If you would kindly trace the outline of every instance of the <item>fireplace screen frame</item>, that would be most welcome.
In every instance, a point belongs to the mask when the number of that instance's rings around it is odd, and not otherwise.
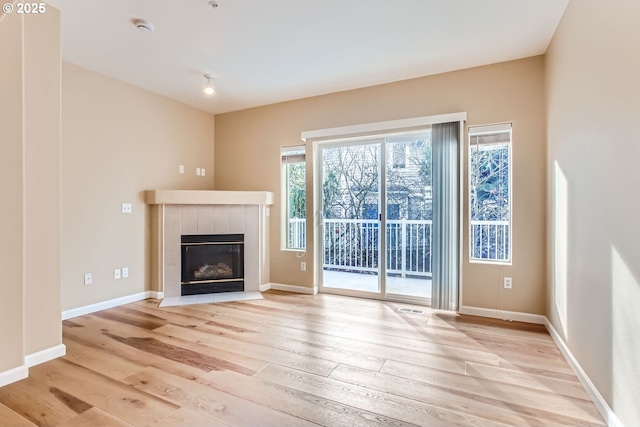
[[[181,235],[181,295],[191,295],[240,291],[244,291],[244,234],[211,234],[209,235]],[[217,279],[215,270],[211,276],[200,278],[195,277],[194,264],[194,258],[210,255],[217,251],[225,258],[225,262],[220,261],[216,264],[203,264],[201,268],[209,270],[219,268],[223,270],[221,277]],[[230,274],[225,274],[226,267],[231,270]],[[208,251],[203,254],[203,250]]]

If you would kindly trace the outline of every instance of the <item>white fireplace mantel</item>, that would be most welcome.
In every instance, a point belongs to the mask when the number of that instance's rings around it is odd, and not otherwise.
[[[274,193],[263,191],[210,191],[188,190],[147,190],[144,199],[151,209],[151,289],[162,293],[164,297],[173,297],[180,296],[180,236],[187,234],[244,234],[245,246],[245,291],[259,291],[269,282],[268,231],[267,221],[269,214],[268,206],[273,204]]]
[[[197,205],[272,205],[274,196],[273,192],[261,191],[217,191],[195,190],[149,190],[145,192],[145,202],[150,205],[157,204],[174,204]]]

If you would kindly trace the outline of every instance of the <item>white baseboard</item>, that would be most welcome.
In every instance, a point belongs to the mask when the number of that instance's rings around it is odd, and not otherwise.
[[[56,358],[64,356],[66,353],[66,346],[63,344],[61,344],[35,353],[25,356],[25,365],[28,367],[32,367],[39,364],[52,360]]]
[[[9,371],[0,372],[0,387],[19,381],[28,377],[28,367],[25,365],[24,365],[8,370]]]
[[[66,353],[66,346],[62,344],[25,356],[23,365],[13,369],[4,372],[0,372],[0,387],[28,378],[28,372],[29,368],[65,355]]]
[[[259,290],[260,292],[264,292],[270,290],[271,288],[271,284],[269,283],[265,284],[263,284],[259,286]]]
[[[164,294],[163,292],[151,291],[147,291],[148,296],[147,297],[147,298],[158,299],[162,299],[164,298]]]
[[[609,427],[624,427],[621,422],[599,392],[570,350],[550,321],[545,317],[545,326],[556,344],[559,348],[577,377],[591,398],[603,418]]]
[[[84,315],[130,303],[143,300],[149,298],[157,298],[160,293],[152,291],[146,291],[110,300],[85,306],[68,310],[62,312],[62,320],[65,320]]]
[[[270,287],[268,289],[284,291],[288,292],[305,294],[314,295],[318,293],[318,288],[316,287],[311,288],[307,287],[290,285],[275,283],[270,283],[266,285]],[[262,285],[261,288],[262,292]]]
[[[546,316],[541,315],[519,312],[483,308],[467,306],[461,306],[458,312],[461,314],[471,315],[498,319],[516,321],[546,325]]]

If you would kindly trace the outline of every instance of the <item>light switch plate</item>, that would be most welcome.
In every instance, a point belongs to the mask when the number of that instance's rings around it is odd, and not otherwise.
[[[129,272],[128,267],[123,267],[122,270],[122,278],[127,278],[129,276]]]
[[[119,269],[115,269],[114,272],[114,278],[115,280],[119,280],[121,277],[121,270]]]
[[[84,283],[85,285],[89,285],[92,284],[92,273],[87,273],[85,274],[84,275]]]

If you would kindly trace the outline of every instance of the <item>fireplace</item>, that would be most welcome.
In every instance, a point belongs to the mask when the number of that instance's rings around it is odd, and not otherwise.
[[[244,234],[212,234],[210,235],[181,235],[181,295],[191,295],[240,291],[244,291]]]

